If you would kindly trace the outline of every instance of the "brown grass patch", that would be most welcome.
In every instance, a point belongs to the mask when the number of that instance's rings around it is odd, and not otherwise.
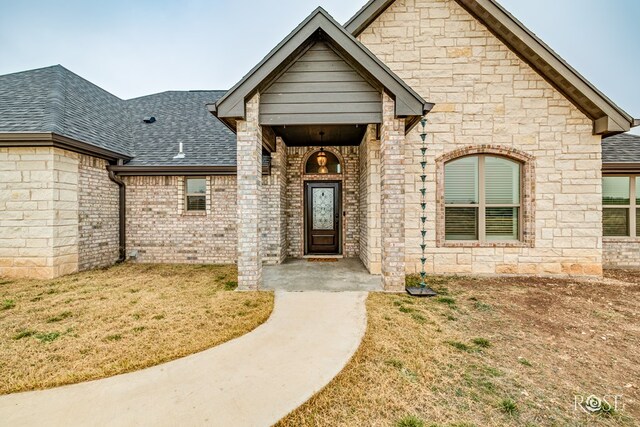
[[[85,272],[47,281],[0,279],[0,394],[50,387],[105,377],[147,367],[201,351],[249,332],[267,319],[273,309],[273,292],[246,293],[232,292],[236,285],[237,271],[235,266],[123,264],[112,268]]]
[[[469,278],[434,278],[432,285],[441,295],[433,299],[417,299],[402,295],[375,293],[367,298],[368,328],[361,346],[346,368],[323,390],[280,422],[278,426],[417,426],[422,420],[425,426],[571,426],[594,425],[599,426],[638,425],[640,418],[639,390],[640,364],[640,280],[637,272],[607,274],[633,282],[626,283],[610,280],[577,282],[571,280],[520,278],[479,279]],[[588,414],[575,410],[574,395],[623,395],[617,414]]]

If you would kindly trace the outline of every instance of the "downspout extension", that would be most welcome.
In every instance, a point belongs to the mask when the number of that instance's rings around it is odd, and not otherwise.
[[[126,187],[124,181],[112,171],[110,169],[108,172],[110,180],[119,186],[119,257],[116,263],[121,263],[126,261]]]

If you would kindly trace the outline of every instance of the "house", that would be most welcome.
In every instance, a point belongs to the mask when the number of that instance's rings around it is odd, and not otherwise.
[[[335,255],[360,258],[371,274],[381,274],[385,290],[403,289],[405,275],[421,269],[421,118],[427,117],[426,188],[426,265],[428,273],[601,275],[603,265],[639,266],[640,159],[638,138],[624,133],[640,123],[595,88],[494,0],[371,0],[343,26],[319,7],[229,91],[167,92],[130,100],[119,99],[60,66],[0,76],[0,274],[8,276],[51,277],[110,264],[128,258],[137,262],[238,263],[240,289],[256,289],[261,283],[263,263],[280,263],[288,257]]]

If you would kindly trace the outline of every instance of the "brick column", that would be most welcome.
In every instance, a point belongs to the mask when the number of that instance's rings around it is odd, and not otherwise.
[[[238,120],[237,125],[237,209],[238,266],[238,290],[256,290],[262,285],[262,264],[261,247],[259,227],[260,223],[260,196],[262,184],[262,129],[259,123],[259,93],[246,103],[246,120]]]
[[[383,93],[383,120],[380,139],[381,209],[381,220],[382,272],[384,289],[388,291],[402,291],[405,286],[405,210],[404,190],[405,182],[404,157],[405,124],[403,119],[395,119],[395,103],[388,95]]]

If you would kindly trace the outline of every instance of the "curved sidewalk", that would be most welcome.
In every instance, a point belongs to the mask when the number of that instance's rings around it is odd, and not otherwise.
[[[268,321],[248,334],[200,353],[140,371],[95,381],[46,390],[0,396],[0,424],[14,426],[174,426],[178,425],[201,426],[269,426],[303,403],[324,386],[343,368],[358,347],[366,329],[365,292],[304,292],[292,293],[278,291],[274,310]]]

